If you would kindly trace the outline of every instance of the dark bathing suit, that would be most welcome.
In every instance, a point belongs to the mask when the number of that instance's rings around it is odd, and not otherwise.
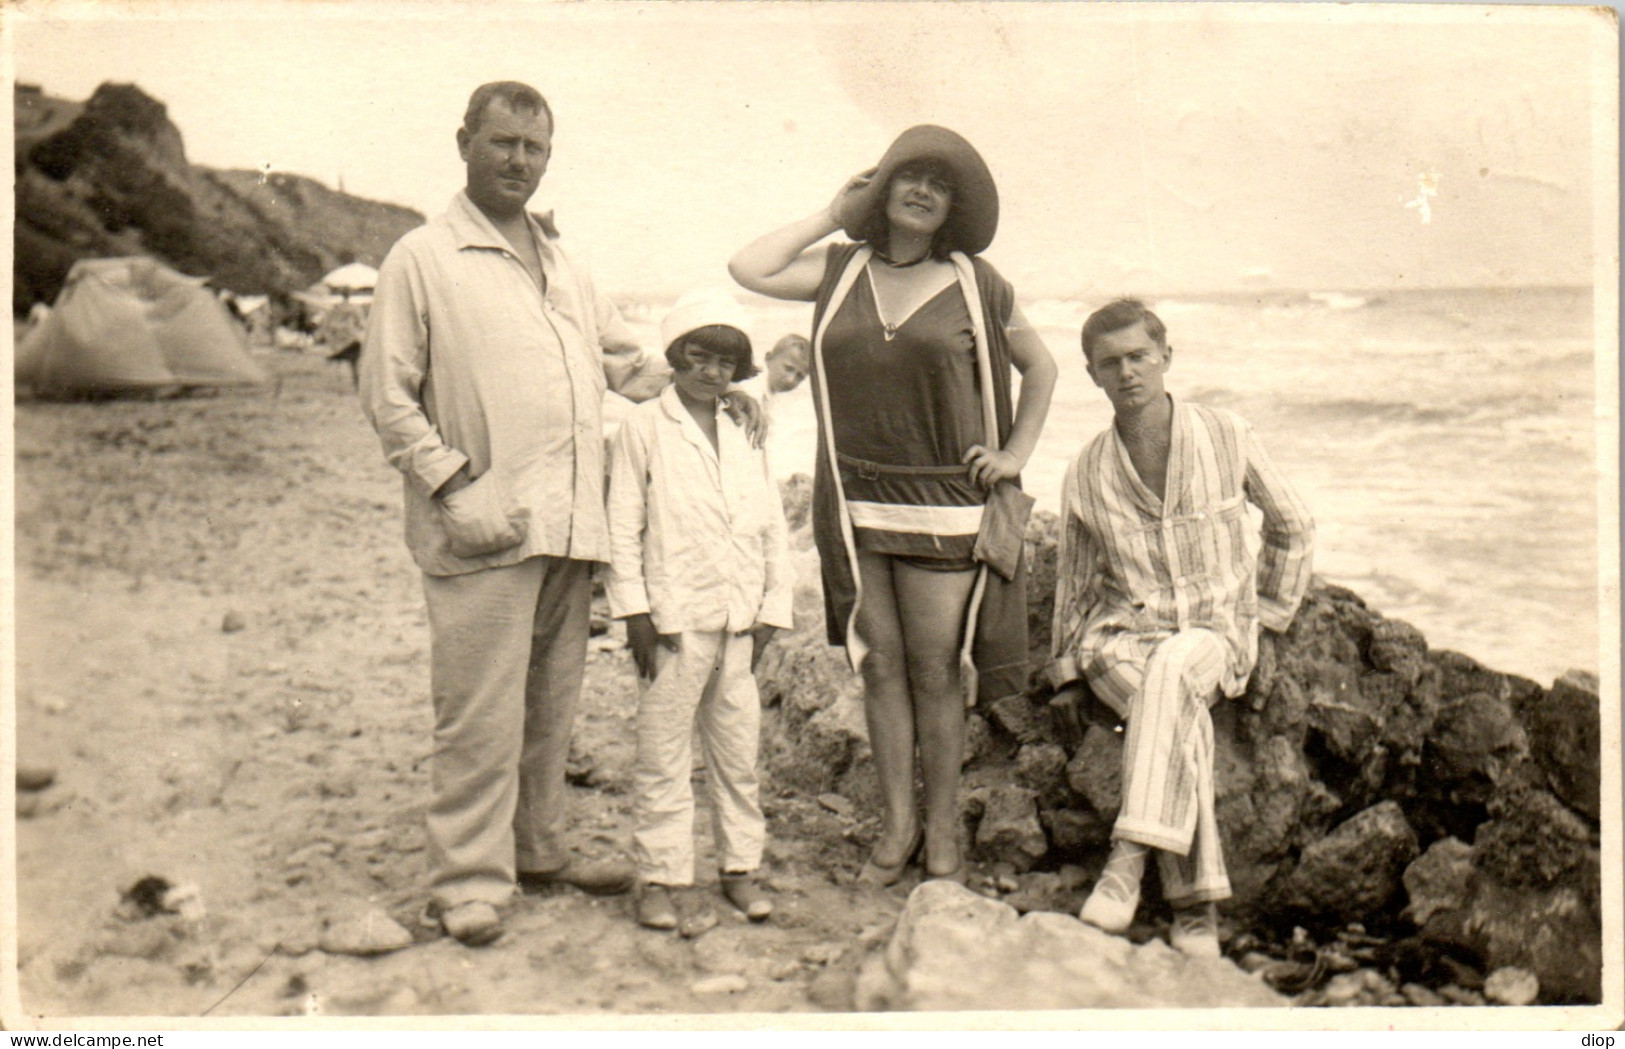
[[[976,566],[971,554],[986,493],[971,481],[961,456],[971,445],[982,443],[984,431],[972,323],[958,280],[951,282],[898,325],[889,340],[878,312],[868,270],[863,271],[831,320],[824,335],[825,369],[840,474],[859,550],[892,556],[920,568],[942,571],[970,570]]]

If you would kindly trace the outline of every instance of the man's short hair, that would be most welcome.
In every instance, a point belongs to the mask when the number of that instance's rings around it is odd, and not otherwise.
[[[811,343],[805,336],[795,333],[789,333],[779,339],[767,355],[771,359],[791,351],[796,351],[808,362],[811,358]]]
[[[546,100],[540,92],[526,84],[514,81],[498,81],[484,84],[475,89],[470,98],[463,120],[463,127],[466,133],[472,136],[478,132],[491,101],[501,99],[513,112],[535,112],[546,116],[550,131],[554,126],[553,114]]]
[[[1122,298],[1113,301],[1093,312],[1084,323],[1081,334],[1082,349],[1087,361],[1091,362],[1095,342],[1102,336],[1127,328],[1137,323],[1143,324],[1146,332],[1162,349],[1167,350],[1166,328],[1160,318],[1140,301],[1132,298]]]
[[[757,374],[749,336],[739,328],[724,324],[712,324],[693,329],[676,338],[666,350],[666,359],[675,371],[686,371],[690,363],[683,351],[685,346],[691,345],[708,352],[729,357],[735,366],[732,381],[737,382],[750,378]]]

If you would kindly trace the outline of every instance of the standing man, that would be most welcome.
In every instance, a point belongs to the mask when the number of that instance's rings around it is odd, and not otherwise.
[[[380,269],[361,367],[362,403],[389,460],[404,476],[406,542],[422,573],[431,635],[431,683],[436,724],[428,827],[432,912],[446,932],[469,945],[489,943],[502,934],[502,907],[520,886],[567,883],[594,893],[629,889],[633,872],[625,863],[590,865],[571,855],[562,839],[566,764],[587,649],[592,562],[609,559],[600,406],[606,386],[640,402],[656,395],[670,378],[662,360],[644,357],[615,308],[563,252],[550,222],[524,210],[548,166],[554,125],[549,105],[535,89],[515,81],[484,84],[473,93],[456,138],[467,180],[445,213],[399,240]]]
[[[1162,320],[1136,300],[1117,300],[1090,315],[1081,332],[1089,375],[1114,405],[1114,425],[1085,446],[1065,475],[1050,683],[1065,689],[1082,680],[1127,723],[1120,809],[1106,866],[1079,917],[1113,934],[1128,930],[1136,912],[1147,854],[1155,849],[1165,896],[1175,910],[1171,945],[1188,953],[1216,957],[1220,953],[1215,902],[1231,895],[1214,808],[1212,702],[1241,695],[1256,661],[1260,629],[1286,631],[1310,582],[1313,524],[1305,505],[1269,460],[1245,420],[1231,412],[1176,400],[1163,388],[1172,355]],[[1255,562],[1245,502],[1258,506],[1263,516],[1261,553]]]

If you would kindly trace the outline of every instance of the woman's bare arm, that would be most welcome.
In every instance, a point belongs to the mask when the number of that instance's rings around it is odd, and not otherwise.
[[[970,467],[972,481],[989,488],[999,481],[1016,477],[1026,465],[1036,445],[1046,418],[1058,372],[1054,359],[1018,306],[1014,307],[1006,331],[1012,362],[1022,377],[1021,388],[1010,435],[1002,450],[994,451],[981,445],[974,445],[965,453],[964,460]]]
[[[1058,374],[1058,368],[1051,354],[1017,304],[1007,327],[1007,335],[1013,364],[1022,377],[1020,393],[1011,432],[1005,446],[1025,466],[1035,448],[1046,419]]]
[[[805,218],[760,237],[739,251],[729,262],[729,273],[742,287],[775,298],[794,301],[813,301],[824,272],[824,254],[810,249],[814,244],[842,228],[844,212],[849,195],[867,186],[873,173],[872,169],[848,180],[827,207]]]
[[[840,228],[830,215],[827,208],[815,214],[762,236],[739,251],[729,260],[729,273],[737,283],[750,290],[773,298],[794,301],[813,301],[825,267],[823,253],[810,247]]]

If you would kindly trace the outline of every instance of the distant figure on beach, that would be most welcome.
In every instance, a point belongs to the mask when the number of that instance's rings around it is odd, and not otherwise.
[[[381,438],[386,458],[403,473],[407,544],[422,573],[431,634],[431,680],[435,718],[428,827],[431,892],[429,910],[446,932],[471,946],[491,942],[503,933],[503,911],[516,888],[567,883],[595,893],[630,889],[633,871],[624,861],[593,864],[573,854],[564,841],[565,771],[587,649],[592,564],[609,559],[600,404],[605,385],[638,402],[655,397],[670,379],[662,358],[641,352],[614,306],[561,248],[556,231],[524,210],[549,162],[554,119],[537,90],[514,81],[483,84],[472,95],[456,138],[467,180],[444,214],[401,238],[380,269],[361,363],[362,406]]]
[[[327,360],[347,363],[352,373],[353,384],[359,388],[359,359],[367,323],[367,308],[361,304],[345,301],[332,306],[325,315],[319,328],[318,338],[328,347]]]
[[[768,388],[773,394],[786,393],[798,388],[807,377],[811,355],[811,343],[806,337],[797,333],[790,333],[781,337],[766,355],[766,371]]]
[[[1015,486],[1042,429],[1056,375],[1054,361],[1015,303],[1012,287],[979,255],[997,229],[998,195],[990,170],[969,142],[946,128],[918,125],[891,144],[878,166],[850,179],[827,207],[750,243],[730,260],[730,272],[745,288],[780,299],[814,302],[811,373],[819,426],[814,488],[814,531],[821,563],[829,641],[843,646],[864,679],[866,718],[881,791],[883,827],[857,881],[872,888],[893,885],[923,847],[926,876],[965,880],[958,799],[968,698],[993,699],[1023,691],[1026,683],[1025,576],[1020,547],[1027,498]],[[914,796],[916,749],[924,786],[923,823]],[[817,242],[842,229],[857,242],[815,249]],[[1023,374],[1020,403],[1012,408],[1011,365]]]
[[[774,396],[796,390],[806,378],[810,367],[811,345],[805,336],[795,333],[790,333],[781,337],[765,356],[765,370],[738,385],[756,395],[758,401],[766,408]]]
[[[1272,633],[1286,631],[1310,583],[1314,526],[1306,506],[1268,458],[1246,421],[1232,412],[1173,399],[1163,384],[1173,356],[1162,320],[1138,301],[1123,299],[1104,306],[1086,320],[1080,336],[1089,374],[1114,406],[1114,424],[1084,447],[1064,476],[1052,656],[1045,677],[1059,691],[1087,689],[1127,723],[1120,808],[1108,862],[1079,916],[1112,934],[1127,931],[1135,917],[1147,852],[1155,849],[1164,896],[1175,909],[1171,945],[1190,954],[1217,957],[1220,951],[1215,903],[1231,895],[1214,808],[1213,727],[1208,708],[1223,696],[1241,696],[1257,658],[1260,626]],[[1261,555],[1254,560],[1245,501],[1263,513]]]
[[[749,379],[737,384],[738,389],[746,391],[757,399],[768,434],[769,475],[777,477],[775,458],[787,448],[785,442],[794,439],[787,436],[788,431],[776,421],[780,396],[798,388],[807,376],[810,365],[811,349],[809,340],[800,334],[790,333],[781,337],[765,357],[766,368]]]
[[[696,727],[706,764],[721,894],[753,922],[767,919],[774,906],[756,879],[767,831],[759,797],[758,759],[761,707],[753,669],[775,631],[792,627],[793,581],[783,507],[762,453],[718,406],[730,383],[756,372],[744,312],[726,291],[698,291],[680,299],[660,327],[675,380],[655,401],[638,406],[624,420],[615,444],[609,505],[611,575],[607,590],[612,616],[624,619],[640,681],[647,681],[637,708],[633,845],[638,880],[637,921],[650,929],[671,929],[700,930],[717,922],[710,904],[694,894],[695,870],[692,742]]]
[[[765,357],[765,368],[750,378],[738,383],[737,388],[749,392],[761,406],[764,417],[771,423],[775,396],[793,391],[806,379],[810,367],[811,345],[806,337],[796,333],[790,333],[781,337]]]

